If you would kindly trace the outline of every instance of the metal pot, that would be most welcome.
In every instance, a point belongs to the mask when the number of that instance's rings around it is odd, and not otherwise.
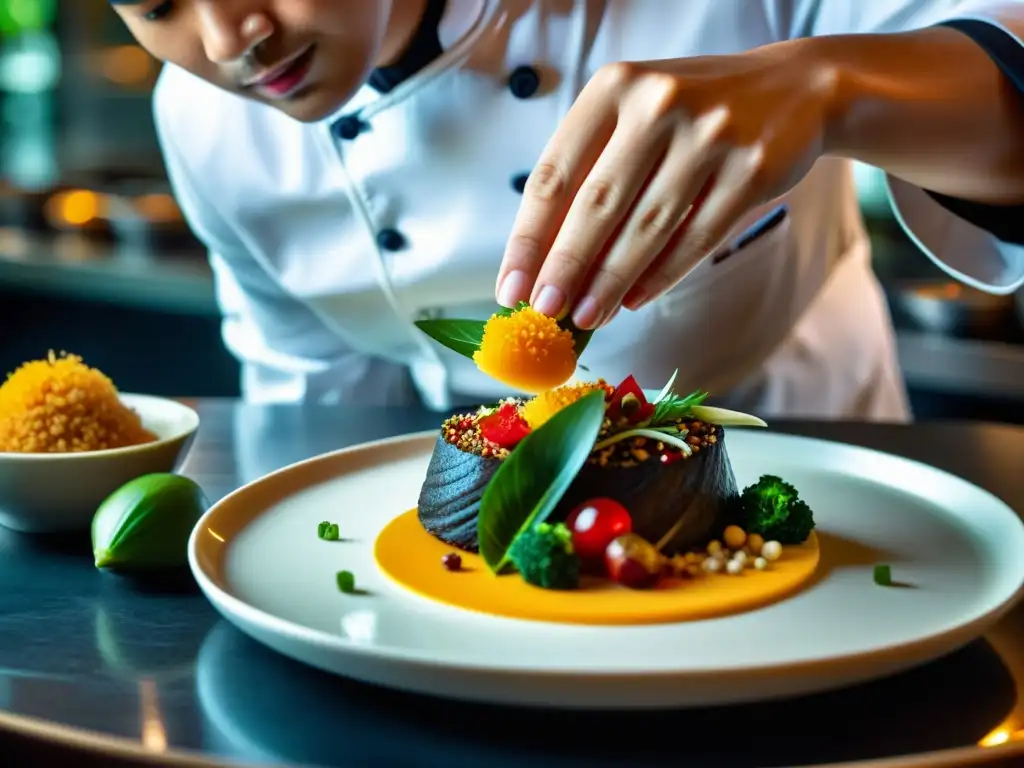
[[[1024,318],[1024,298],[1011,295],[1002,296],[990,294],[951,280],[907,280],[890,285],[888,292],[895,319],[898,325],[909,325],[918,330],[950,336],[999,340],[1018,339],[1022,334],[1022,324],[1017,312]]]

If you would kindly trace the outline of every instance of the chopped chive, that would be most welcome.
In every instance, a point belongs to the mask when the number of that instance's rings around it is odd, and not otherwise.
[[[349,594],[355,591],[355,579],[353,574],[348,571],[339,571],[336,576],[337,584],[340,591],[344,593]]]
[[[337,524],[325,521],[318,524],[318,537],[323,540],[334,541],[338,540],[340,537],[340,532]]]
[[[882,586],[892,586],[891,570],[890,565],[874,565],[873,577],[875,584]]]

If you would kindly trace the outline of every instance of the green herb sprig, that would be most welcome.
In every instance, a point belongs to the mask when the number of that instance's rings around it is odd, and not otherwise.
[[[346,594],[351,594],[356,591],[355,584],[355,576],[349,571],[341,571],[336,574],[336,581],[339,591]]]
[[[318,524],[318,539],[329,541],[335,541],[339,540],[340,536],[339,526],[335,523],[325,521]]]
[[[650,418],[640,426],[656,429],[673,425],[678,420],[692,418],[725,426],[743,426],[766,427],[766,422],[758,417],[741,412],[703,404],[710,394],[700,390],[696,390],[685,396],[676,395],[672,389],[678,374],[678,368],[653,401],[655,409]]]
[[[692,415],[692,409],[702,404],[710,394],[696,389],[688,395],[680,396],[670,392],[660,399],[655,405],[655,409],[650,421],[650,426],[656,427],[674,423],[677,419],[684,419]]]
[[[874,583],[880,586],[892,586],[893,584],[890,566],[885,564],[879,564],[874,566],[873,571],[873,579]]]

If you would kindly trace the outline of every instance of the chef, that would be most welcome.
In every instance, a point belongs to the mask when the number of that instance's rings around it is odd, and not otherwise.
[[[425,317],[489,317],[496,305],[526,300],[550,315],[569,312],[581,327],[599,328],[580,363],[613,383],[633,372],[645,387],[660,388],[676,368],[679,389],[707,388],[721,405],[772,416],[905,420],[909,412],[884,296],[872,272],[851,171],[852,159],[883,169],[896,216],[925,257],[964,283],[993,293],[1011,293],[1024,283],[1024,236],[1014,220],[1024,202],[1024,10],[1021,3],[967,0],[110,0],[141,45],[166,64],[156,89],[154,115],[170,179],[189,224],[209,249],[227,346],[243,364],[243,395],[251,402],[398,404],[420,399],[436,410],[492,400],[509,391],[418,331],[413,322]]]

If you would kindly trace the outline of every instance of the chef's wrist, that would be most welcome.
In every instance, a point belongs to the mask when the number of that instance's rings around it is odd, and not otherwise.
[[[862,106],[876,101],[878,97],[872,78],[867,77],[863,61],[865,53],[858,54],[858,43],[852,36],[825,36],[801,39],[800,59],[809,75],[809,87],[816,88],[821,100],[821,155],[851,157],[860,152],[865,139],[864,123],[859,113]]]
[[[823,120],[822,138],[823,154],[872,163],[919,150],[925,153],[956,147],[963,139],[951,125],[942,125],[970,108],[979,95],[991,90],[992,64],[985,53],[964,36],[951,29],[937,27],[898,33],[824,36],[803,40],[805,62],[821,83],[829,83]]]
[[[820,146],[821,154],[829,154],[829,149],[844,145],[849,128],[847,117],[851,105],[856,99],[856,90],[862,88],[858,74],[850,68],[847,53],[835,50],[834,41],[841,39],[833,37],[807,37],[773,43],[749,51],[749,55],[762,58],[762,66],[773,68],[792,88],[801,104],[817,103],[818,109]],[[785,105],[780,103],[779,108],[785,109]],[[812,114],[805,110],[803,114]]]

